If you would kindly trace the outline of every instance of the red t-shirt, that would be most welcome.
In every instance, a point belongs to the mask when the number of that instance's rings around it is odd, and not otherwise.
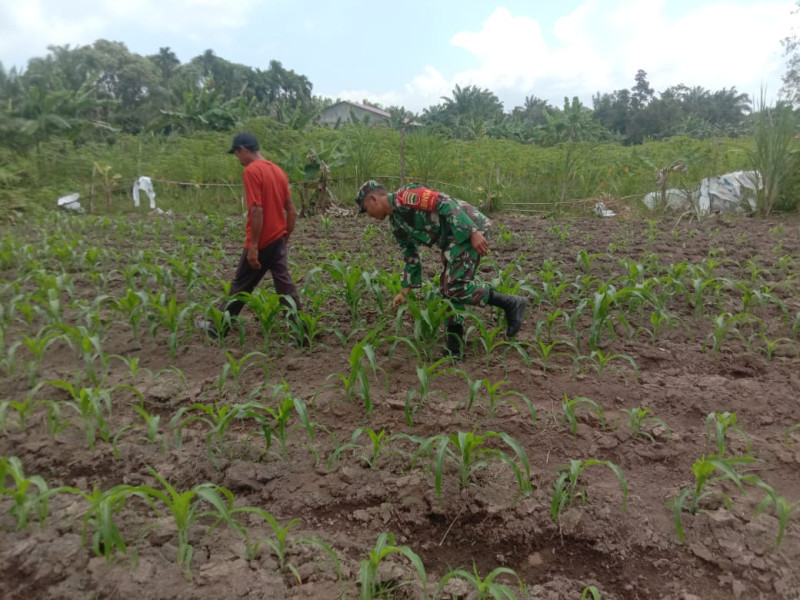
[[[258,245],[260,249],[279,239],[287,234],[285,210],[287,201],[290,195],[288,180],[281,168],[268,160],[257,160],[244,167],[243,178],[248,209],[245,248],[249,246],[252,235],[250,210],[253,205],[262,206],[263,216],[263,225]]]

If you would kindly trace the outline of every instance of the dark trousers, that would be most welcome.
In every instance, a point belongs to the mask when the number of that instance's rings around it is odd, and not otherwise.
[[[261,268],[257,270],[252,268],[247,260],[247,248],[243,251],[238,264],[236,272],[232,281],[229,294],[233,297],[242,292],[252,293],[255,288],[269,270],[271,271],[276,293],[281,296],[281,301],[284,305],[288,304],[282,296],[289,296],[294,300],[297,311],[302,308],[298,292],[288,269],[287,248],[285,238],[281,238],[258,251],[258,258]],[[229,312],[232,317],[240,313],[244,305],[242,300],[235,298],[229,301],[224,301],[220,306],[220,310]]]

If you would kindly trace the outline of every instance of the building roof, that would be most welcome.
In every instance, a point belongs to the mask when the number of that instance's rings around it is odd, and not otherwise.
[[[382,117],[386,118],[390,118],[390,113],[372,106],[360,104],[355,102],[349,101],[340,101],[327,108],[326,110],[331,109],[343,104],[358,108]]]

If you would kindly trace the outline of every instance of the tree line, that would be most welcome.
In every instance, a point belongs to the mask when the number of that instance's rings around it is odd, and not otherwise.
[[[254,116],[267,116],[293,130],[309,127],[333,99],[314,96],[311,80],[273,60],[263,69],[229,62],[209,50],[182,64],[169,47],[161,47],[157,53],[145,56],[129,51],[125,44],[101,39],[88,46],[50,46],[45,57],[31,59],[24,70],[0,68],[0,137],[4,146],[25,151],[55,136],[79,143],[91,140],[112,142],[118,133],[189,134],[197,130],[231,131]],[[399,128],[411,121],[453,138],[468,140],[489,137],[548,146],[566,142],[616,141],[628,145],[680,135],[701,139],[712,137],[733,137],[749,134],[753,106],[750,98],[733,87],[715,91],[678,84],[656,93],[643,70],[636,72],[632,87],[593,95],[591,109],[576,98],[565,98],[562,106],[553,106],[533,94],[509,111],[491,90],[475,86],[456,86],[450,95],[416,115],[398,106],[384,107],[392,114],[391,124]],[[788,87],[796,78],[798,45],[795,38],[784,40],[789,60],[785,81]]]

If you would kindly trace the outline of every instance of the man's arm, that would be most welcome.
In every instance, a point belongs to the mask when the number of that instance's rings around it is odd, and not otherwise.
[[[297,216],[297,212],[294,205],[290,193],[286,199],[285,211],[286,215],[286,222],[287,236],[286,234],[287,242],[289,237],[295,228]]]
[[[262,268],[258,259],[259,242],[263,228],[263,208],[259,205],[252,205],[249,211],[249,215],[251,231],[251,236],[247,258],[249,264],[254,270]]]

